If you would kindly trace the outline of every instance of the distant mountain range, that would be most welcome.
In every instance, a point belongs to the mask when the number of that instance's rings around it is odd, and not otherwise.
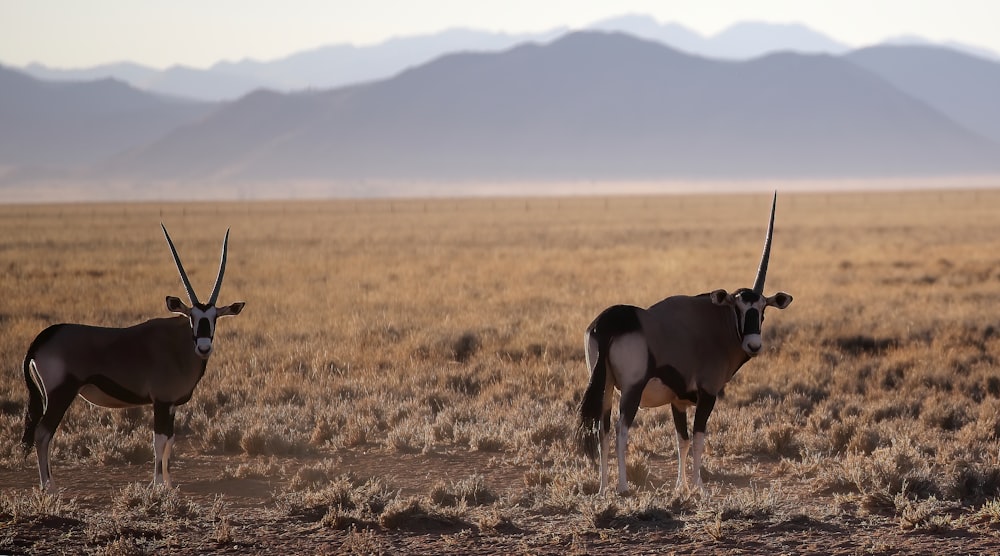
[[[297,53],[277,60],[261,61],[220,62],[205,70],[181,66],[158,70],[127,62],[80,69],[55,69],[36,64],[21,68],[27,73],[43,80],[79,81],[113,78],[145,91],[206,101],[232,100],[258,89],[269,89],[281,92],[299,91],[309,89],[322,90],[390,77],[408,68],[423,64],[443,55],[458,52],[498,52],[526,42],[547,43],[567,33],[564,27],[532,34],[506,34],[464,29],[452,29],[429,35],[397,38],[370,46],[332,45]],[[850,50],[848,46],[803,25],[753,22],[739,23],[709,38],[676,23],[661,23],[647,15],[626,15],[595,22],[588,27],[593,30],[616,31],[658,42],[687,53],[710,58],[745,60],[777,52],[842,54]],[[984,49],[950,42],[947,47],[964,53],[998,60],[997,55]],[[918,37],[900,37],[893,41],[902,44],[934,45]]]
[[[881,46],[835,55],[782,52],[742,61],[703,58],[624,33],[576,32],[546,43],[526,43],[501,51],[445,55],[382,80],[329,89],[283,93],[261,90],[231,102],[197,103],[145,93],[114,80],[68,83],[41,81],[14,70],[0,68],[0,182],[23,183],[56,177],[95,181],[257,183],[290,180],[344,181],[405,180],[605,180],[683,178],[794,178],[987,174],[1000,172],[999,63],[942,48],[923,46]]]
[[[122,82],[107,78],[94,81],[70,82],[44,82],[16,71],[0,67],[0,166],[40,167],[64,169],[90,165],[138,145],[146,144],[177,128],[206,115],[215,107],[209,104],[163,97],[138,90]]]
[[[404,69],[422,64],[445,54],[463,51],[500,51],[524,42],[552,40],[567,31],[562,29],[536,34],[506,34],[460,29],[453,29],[430,35],[392,39],[373,46],[332,45],[298,53],[276,60],[265,62],[246,60],[238,62],[220,62],[207,69],[176,66],[161,71],[130,63],[110,64],[92,68],[73,70],[52,69],[38,64],[27,65],[25,72],[44,80],[77,81],[112,77],[127,82],[137,88],[151,92],[206,101],[232,100],[258,89],[268,89],[283,92],[327,89],[390,77]]]

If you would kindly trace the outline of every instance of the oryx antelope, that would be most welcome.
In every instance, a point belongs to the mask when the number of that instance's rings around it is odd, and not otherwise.
[[[701,463],[705,442],[706,425],[718,395],[742,365],[762,351],[761,325],[765,307],[787,308],[793,297],[783,291],[767,298],[763,293],[771,246],[776,198],[775,193],[762,257],[752,289],[741,288],[731,293],[721,289],[695,296],[678,295],[667,298],[646,309],[625,305],[612,306],[601,313],[585,330],[586,359],[591,378],[579,408],[581,448],[592,458],[600,456],[600,491],[607,489],[609,436],[614,389],[621,391],[617,431],[618,493],[627,492],[626,459],[628,433],[639,408],[659,407],[670,403],[677,436],[678,466],[677,489],[686,487],[685,462],[691,444],[687,424],[687,409],[695,405],[693,456],[694,487],[702,490]]]
[[[188,307],[178,297],[166,296],[167,310],[184,316],[154,319],[126,328],[109,328],[75,324],[56,324],[42,331],[31,343],[23,362],[23,370],[29,396],[24,422],[22,444],[26,453],[33,445],[36,450],[42,490],[51,487],[49,456],[50,442],[62,418],[77,394],[94,405],[111,408],[122,408],[152,404],[154,416],[154,483],[171,486],[168,463],[174,439],[174,415],[176,406],[186,403],[204,373],[212,350],[217,318],[239,314],[245,305],[242,301],[221,308],[216,305],[226,266],[229,230],[225,235],[219,269],[212,294],[205,303],[200,302],[193,289],[166,228],[160,224],[192,306]]]

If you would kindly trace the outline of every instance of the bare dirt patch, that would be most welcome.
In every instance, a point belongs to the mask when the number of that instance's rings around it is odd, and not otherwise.
[[[704,498],[678,499],[667,488],[655,489],[661,480],[670,484],[674,461],[657,457],[653,480],[628,497],[588,495],[575,499],[575,506],[560,507],[531,498],[525,476],[530,467],[511,462],[501,456],[469,453],[393,456],[377,452],[346,452],[310,458],[246,458],[226,456],[181,457],[173,468],[178,494],[199,510],[189,516],[178,516],[161,509],[152,511],[149,523],[112,509],[124,489],[141,478],[143,490],[150,466],[114,466],[58,465],[59,497],[76,506],[66,515],[38,515],[17,519],[0,514],[0,551],[15,553],[141,553],[166,550],[178,554],[269,552],[279,553],[562,554],[675,552],[695,554],[744,553],[807,554],[984,554],[1000,552],[1000,526],[995,522],[956,517],[941,526],[904,529],[895,513],[862,510],[860,500],[839,496],[816,496],[808,484],[790,477],[782,462],[754,462],[752,476],[726,471],[725,466],[738,469],[748,463],[716,461],[707,474],[710,494]],[[298,469],[320,462],[358,479],[380,478],[403,498],[422,498],[424,507],[389,524],[372,521],[338,525],[328,519],[325,508],[314,514],[288,512],[279,499],[288,490]],[[466,503],[450,514],[434,513],[429,493],[443,481],[455,481],[476,473],[498,500],[476,509]],[[34,468],[0,471],[5,495],[30,497],[36,481]],[[224,478],[239,463],[269,465],[275,473],[264,477]],[[739,498],[750,489],[755,500]]]

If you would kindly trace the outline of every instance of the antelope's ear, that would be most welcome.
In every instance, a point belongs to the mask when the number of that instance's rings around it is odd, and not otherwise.
[[[712,291],[709,295],[713,303],[717,305],[732,305],[733,301],[732,296],[729,295],[727,291],[723,289]]]
[[[793,298],[792,296],[784,292],[777,292],[774,296],[767,298],[767,306],[772,306],[778,309],[784,309],[792,302]]]
[[[224,307],[218,308],[218,317],[227,316],[234,316],[240,314],[244,307],[246,302],[236,302],[230,305]]]
[[[166,305],[169,312],[181,314],[186,316],[190,316],[190,308],[185,305],[179,298],[172,296],[166,296]]]

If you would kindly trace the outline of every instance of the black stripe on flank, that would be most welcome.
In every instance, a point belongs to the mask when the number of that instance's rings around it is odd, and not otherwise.
[[[96,375],[88,379],[85,383],[95,386],[105,394],[124,403],[135,405],[144,405],[152,403],[152,399],[148,396],[144,397],[137,394],[121,386],[109,378],[102,375]]]
[[[658,367],[654,367],[652,353],[649,357],[650,363],[649,379],[656,378],[673,391],[680,400],[687,401],[693,403],[697,403],[697,391],[686,391],[686,383],[683,377],[675,367],[669,365]]]

